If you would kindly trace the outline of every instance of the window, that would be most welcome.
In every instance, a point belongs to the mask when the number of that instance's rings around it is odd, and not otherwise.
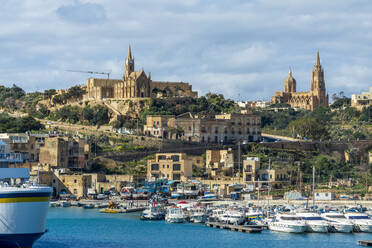
[[[164,155],[159,155],[158,158],[158,160],[165,160],[166,158],[166,156]]]
[[[173,174],[173,180],[180,180],[180,174],[176,173],[178,174]]]
[[[190,125],[188,129],[189,129],[190,132],[192,129],[192,127]]]
[[[162,166],[164,170],[165,166],[165,165],[163,164]]]
[[[167,166],[168,170],[169,168],[169,163]]]
[[[151,164],[151,170],[159,170],[159,164]]]
[[[78,189],[75,189],[73,190],[75,195],[76,195],[78,191],[76,190]]]
[[[252,176],[250,175],[246,175],[246,181],[252,181]]]
[[[180,171],[181,167],[181,165],[179,164],[173,164],[173,170],[176,171]]]
[[[75,185],[77,182],[77,180],[75,178],[74,181]]]
[[[172,161],[176,162],[180,160],[179,157],[179,155],[172,155],[171,157]]]

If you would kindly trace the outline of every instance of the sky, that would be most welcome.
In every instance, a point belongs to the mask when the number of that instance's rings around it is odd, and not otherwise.
[[[15,84],[29,91],[41,91],[52,88],[59,89],[85,83],[91,75],[67,70],[111,72],[110,78],[121,78],[124,72],[124,62],[130,43],[137,68],[151,73],[152,79],[158,81],[176,81],[189,82],[200,95],[214,92],[236,100],[269,100],[276,90],[282,90],[290,67],[297,82],[297,91],[308,91],[317,49],[319,49],[321,62],[325,73],[326,88],[330,96],[341,91],[348,96],[366,91],[372,86],[372,2],[368,0],[339,0],[335,1],[313,0],[183,0],[39,0],[2,0],[0,11],[0,84],[8,86]]]

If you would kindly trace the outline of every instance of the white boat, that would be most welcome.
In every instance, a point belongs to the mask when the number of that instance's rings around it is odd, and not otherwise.
[[[164,220],[165,215],[165,211],[163,207],[159,204],[157,203],[153,203],[155,204],[152,204],[147,208],[143,211],[140,217],[141,220]]]
[[[203,223],[207,220],[208,214],[207,216],[206,209],[204,208],[198,207],[191,210],[190,218],[190,221],[194,223]]]
[[[165,221],[169,222],[170,223],[184,223],[186,220],[186,216],[183,212],[181,208],[177,208],[177,207],[175,208],[170,208],[168,209],[165,217]]]
[[[329,223],[331,227],[335,232],[348,233],[352,232],[353,230],[353,223],[345,217],[343,213],[335,212],[328,212],[330,213],[325,213],[321,214],[321,217],[329,222]]]
[[[71,205],[72,204],[68,201],[61,201],[60,203],[62,207],[70,207]]]
[[[220,217],[223,215],[225,210],[221,208],[215,208],[217,209],[213,209],[211,215],[209,217],[209,221],[212,222],[216,222],[220,221]]]
[[[328,222],[323,219],[319,214],[310,212],[307,212],[303,213],[296,213],[296,215],[302,219],[305,223],[307,226],[307,231],[310,232],[324,233],[328,232],[329,228],[329,226]]]
[[[268,226],[271,231],[285,232],[288,233],[302,233],[306,231],[307,227],[305,222],[299,217],[295,215],[285,214],[278,214],[271,220],[273,221],[268,222]]]
[[[203,196],[200,197],[200,199],[205,201],[210,200],[210,201],[215,200],[217,200],[218,197],[217,194],[216,194],[209,192],[205,192]]]
[[[251,222],[258,223],[262,221],[263,219],[263,212],[261,208],[254,207],[250,207],[246,213],[246,218]]]
[[[45,223],[50,199],[52,192],[52,188],[48,187],[43,187],[25,183],[25,180],[29,178],[29,170],[24,168],[0,168],[0,247],[32,247],[33,243],[46,232]],[[17,179],[22,181],[17,185],[11,185],[10,182]]]
[[[345,217],[353,223],[356,231],[365,232],[372,232],[372,219],[369,218],[367,214],[354,212],[352,213],[347,213],[346,212]]]
[[[220,222],[226,223],[228,224],[239,225],[244,223],[245,221],[245,214],[242,212],[235,209],[228,209],[223,212],[223,213],[219,218]]]

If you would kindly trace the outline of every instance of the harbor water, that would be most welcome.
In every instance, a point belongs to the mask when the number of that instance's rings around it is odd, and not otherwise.
[[[372,234],[365,233],[343,234],[339,233],[319,234],[315,233],[299,234],[276,233],[265,230],[261,233],[257,234],[250,234],[212,228],[196,224],[169,224],[163,221],[139,221],[139,213],[115,214],[106,214],[100,213],[95,209],[69,208],[50,208],[47,221],[48,232],[44,235],[35,243],[34,248],[74,248],[96,247],[121,248],[144,248],[148,247],[155,248],[164,248],[196,247],[204,248],[229,247],[233,248],[242,247],[258,248],[267,247],[290,248],[299,247],[303,248],[312,247],[320,248],[339,247],[359,247],[356,240],[365,240],[372,239]]]

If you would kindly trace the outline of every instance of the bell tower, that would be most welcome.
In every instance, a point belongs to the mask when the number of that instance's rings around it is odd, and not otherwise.
[[[128,57],[126,58],[125,65],[125,74],[124,78],[128,78],[131,73],[134,72],[135,68],[134,69],[135,64],[134,62],[134,58],[132,58],[131,47],[129,44],[128,53]]]
[[[311,90],[315,95],[325,94],[325,89],[324,72],[320,62],[319,50],[318,49],[317,53],[315,65],[314,65],[312,73]]]
[[[325,83],[324,76],[324,72],[320,62],[319,50],[317,50],[317,52],[315,64],[313,68],[312,74],[311,89],[311,94],[317,97],[317,105],[323,106],[327,106],[328,104],[328,96],[326,93]]]

